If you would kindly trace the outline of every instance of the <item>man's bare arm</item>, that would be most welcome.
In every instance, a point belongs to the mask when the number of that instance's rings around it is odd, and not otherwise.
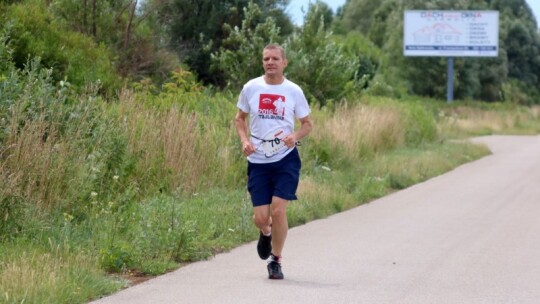
[[[283,139],[286,145],[290,148],[294,147],[294,146],[298,141],[306,136],[311,132],[313,128],[313,124],[311,119],[309,115],[305,117],[300,119],[301,126],[300,127],[297,131]]]
[[[248,130],[247,119],[248,113],[242,112],[244,111],[239,110],[235,117],[235,126],[242,145],[242,152],[247,156],[255,152],[255,147],[251,143],[248,136]]]

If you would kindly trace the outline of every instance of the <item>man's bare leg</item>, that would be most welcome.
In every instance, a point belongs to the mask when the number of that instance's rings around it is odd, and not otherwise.
[[[254,215],[253,219],[255,224],[260,230],[259,240],[257,244],[257,251],[260,258],[264,260],[268,259],[271,255],[272,249],[272,243],[271,228],[272,222],[270,205],[264,205],[262,206],[258,206],[254,208]]]
[[[261,205],[263,206],[258,206],[254,207],[254,214],[253,219],[254,223],[259,230],[265,235],[269,235],[271,231],[272,220],[270,210],[270,205]]]
[[[287,212],[288,201],[279,197],[273,196],[272,199],[271,209],[272,249],[272,253],[277,257],[281,257],[288,231],[288,227]]]

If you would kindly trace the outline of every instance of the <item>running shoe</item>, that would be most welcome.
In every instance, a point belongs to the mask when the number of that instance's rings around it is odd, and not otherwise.
[[[268,263],[267,267],[269,275],[269,279],[274,279],[279,280],[284,279],[284,276],[281,269],[281,264],[278,262],[273,260]]]
[[[272,239],[271,234],[270,236],[266,236],[261,233],[263,232],[260,232],[259,240],[257,246],[257,251],[260,258],[264,260],[268,259],[270,256],[272,249],[271,241]]]

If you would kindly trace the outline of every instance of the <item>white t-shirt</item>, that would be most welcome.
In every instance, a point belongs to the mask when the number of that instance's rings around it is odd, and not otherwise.
[[[292,151],[285,145],[281,139],[294,132],[294,122],[295,118],[301,119],[309,115],[310,108],[301,88],[294,83],[286,79],[282,83],[277,85],[267,84],[262,76],[251,80],[245,84],[239,96],[237,107],[242,111],[249,114],[250,134],[250,141],[257,148],[256,152],[247,157],[248,161],[255,163],[268,163],[275,162],[280,160]]]

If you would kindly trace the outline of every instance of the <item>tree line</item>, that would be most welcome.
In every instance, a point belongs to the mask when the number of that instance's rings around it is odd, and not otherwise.
[[[478,0],[474,1],[430,0],[348,0],[335,13],[321,0],[311,2],[307,8],[302,26],[295,26],[287,12],[289,0],[5,0],[0,5],[3,34],[13,53],[11,59],[22,69],[31,58],[38,57],[44,66],[52,69],[54,79],[71,83],[75,87],[84,87],[85,83],[100,81],[103,93],[112,94],[124,85],[140,82],[152,82],[157,87],[168,80],[177,68],[190,71],[205,87],[236,90],[249,78],[261,74],[260,49],[267,43],[277,41],[288,49],[290,64],[286,75],[304,86],[311,102],[323,105],[337,101],[351,93],[367,93],[398,98],[405,95],[418,95],[444,99],[446,91],[446,58],[407,58],[402,55],[403,33],[403,11],[408,10],[496,10],[500,12],[499,56],[494,58],[458,58],[455,62],[455,98],[490,101],[508,101],[523,104],[540,103],[540,38],[537,22],[525,0]]]

